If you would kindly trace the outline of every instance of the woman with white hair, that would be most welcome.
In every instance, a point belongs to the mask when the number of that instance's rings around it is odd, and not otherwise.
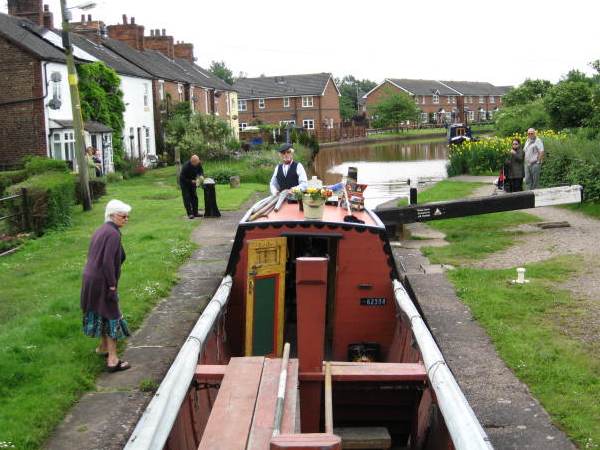
[[[84,269],[81,293],[81,307],[83,314],[83,331],[85,335],[101,339],[100,343],[95,352],[107,357],[107,371],[112,372],[126,370],[131,367],[129,363],[119,359],[117,353],[117,340],[130,336],[126,321],[122,317],[119,306],[118,283],[122,264],[125,260],[125,253],[121,243],[121,234],[119,229],[127,223],[131,206],[114,199],[108,202],[105,211],[105,223],[97,229],[92,238],[88,253],[87,262]]]

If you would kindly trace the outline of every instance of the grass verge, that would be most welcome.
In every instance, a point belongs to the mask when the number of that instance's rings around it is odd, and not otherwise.
[[[539,399],[554,421],[583,448],[598,448],[600,443],[600,358],[592,346],[585,346],[561,332],[558,317],[562,320],[576,320],[582,312],[578,302],[565,291],[559,285],[581,268],[581,262],[574,256],[565,256],[526,266],[530,283],[522,286],[509,284],[510,280],[515,278],[514,268],[502,270],[489,270],[461,267],[447,273],[458,295],[470,308],[474,317],[487,331],[501,357],[520,379],[527,384],[535,397]],[[534,216],[521,212],[505,212],[448,220],[431,222],[429,226],[445,233],[450,246],[439,248],[424,248],[423,253],[436,263],[448,263],[459,266],[514,245],[519,233],[510,229],[520,224],[539,220]],[[449,181],[450,185],[440,184],[425,192],[420,198],[446,199],[453,195],[464,197],[466,186],[452,186],[465,183]]]
[[[159,299],[166,296],[177,279],[177,269],[190,255],[194,247],[189,238],[191,230],[200,223],[186,219],[180,193],[176,188],[174,167],[152,171],[141,177],[109,185],[107,196],[94,205],[93,211],[84,214],[77,206],[73,212],[73,225],[67,229],[50,232],[38,239],[29,241],[16,254],[0,259],[0,407],[0,439],[8,448],[35,449],[40,447],[50,432],[82,392],[93,389],[96,376],[103,368],[103,360],[92,353],[97,341],[82,335],[79,296],[82,272],[91,235],[102,224],[104,206],[109,199],[118,198],[132,205],[131,221],[123,230],[123,242],[127,255],[119,288],[122,310],[134,330]],[[243,185],[238,189],[231,189],[227,186],[217,186],[217,198],[221,210],[236,209],[257,190],[265,190],[265,185]]]

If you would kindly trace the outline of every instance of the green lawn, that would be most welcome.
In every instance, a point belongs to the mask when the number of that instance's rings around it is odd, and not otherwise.
[[[95,378],[103,368],[103,362],[93,352],[95,341],[82,335],[79,302],[81,275],[91,235],[103,221],[103,209],[108,199],[117,198],[133,206],[130,222],[123,230],[123,242],[127,255],[119,288],[123,312],[134,330],[159,299],[167,295],[175,282],[177,269],[189,256],[195,247],[189,240],[191,230],[200,223],[186,218],[180,194],[175,185],[174,168],[167,168],[149,172],[141,177],[109,185],[107,195],[88,213],[83,213],[78,206],[73,214],[73,226],[65,230],[51,232],[38,239],[29,241],[16,254],[0,259],[0,387],[0,441],[10,442],[17,449],[37,449],[83,391],[93,389]],[[217,186],[218,205],[223,210],[236,209],[256,191],[267,189],[264,185],[243,184],[240,189],[231,189],[227,186]]]
[[[471,261],[483,258],[494,252],[505,249],[514,244],[519,233],[506,230],[522,223],[536,221],[537,217],[521,212],[505,212],[463,218],[429,222],[430,226],[445,233],[450,245],[446,247],[422,249],[432,262],[458,265],[458,270],[447,272],[460,298],[469,306],[474,316],[491,337],[501,357],[522,381],[526,383],[555,421],[583,448],[597,448],[600,443],[600,356],[592,349],[562,333],[557,319],[576,321],[582,312],[578,301],[560,288],[560,284],[576,271],[582,270],[581,264],[576,257],[562,257],[526,266],[530,283],[522,286],[511,285],[510,280],[516,277],[515,268],[503,270],[487,270],[464,267]],[[459,187],[440,184],[423,193],[433,198],[442,198],[447,193],[461,191]]]

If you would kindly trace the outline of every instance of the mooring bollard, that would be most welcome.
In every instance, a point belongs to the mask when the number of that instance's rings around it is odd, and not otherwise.
[[[512,280],[513,283],[518,284],[522,284],[529,283],[529,280],[525,279],[525,275],[526,269],[521,267],[516,269],[517,273],[517,278],[516,280]]]

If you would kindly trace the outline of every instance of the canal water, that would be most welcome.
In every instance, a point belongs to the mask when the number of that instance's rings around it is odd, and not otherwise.
[[[426,141],[414,141],[403,140],[378,143],[344,145],[321,148],[314,162],[314,173],[327,184],[333,184],[339,182],[343,175],[347,175],[348,167],[356,167],[358,171],[358,182],[369,185],[365,192],[365,205],[370,208],[398,197],[407,196],[409,191],[408,180],[415,177],[419,179],[420,187],[426,184],[438,181],[447,177],[446,164],[447,164],[448,146],[446,140]]]

